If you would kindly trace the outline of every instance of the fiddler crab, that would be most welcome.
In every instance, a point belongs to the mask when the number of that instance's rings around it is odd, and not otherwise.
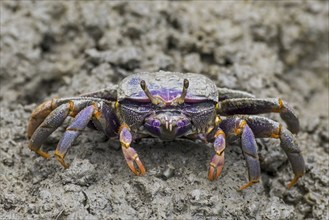
[[[280,98],[256,98],[251,94],[241,91],[222,88],[217,88],[214,82],[205,76],[201,74],[169,72],[160,71],[153,73],[140,73],[131,75],[122,80],[118,86],[74,97],[54,99],[44,102],[33,111],[28,126],[29,148],[44,158],[50,158],[49,154],[41,150],[41,146],[46,140],[64,121],[69,116],[74,118],[58,144],[54,154],[57,159],[65,168],[70,167],[64,160],[66,154],[73,142],[87,126],[103,132],[110,138],[118,138],[121,144],[122,151],[128,166],[135,175],[141,175],[145,174],[145,169],[136,151],[131,147],[131,143],[135,140],[147,137],[154,137],[166,141],[182,138],[193,140],[199,139],[207,143],[211,142],[215,153],[210,162],[208,173],[208,180],[214,180],[218,178],[224,166],[224,152],[226,145],[226,141],[241,140],[241,145],[248,169],[249,182],[241,186],[240,191],[260,181],[260,165],[255,138],[273,138],[280,139],[280,146],[286,154],[293,170],[294,177],[288,185],[290,189],[305,172],[305,163],[294,136],[299,130],[299,120],[291,107]],[[267,118],[253,115],[272,112],[278,112],[287,125],[287,129],[279,123]]]

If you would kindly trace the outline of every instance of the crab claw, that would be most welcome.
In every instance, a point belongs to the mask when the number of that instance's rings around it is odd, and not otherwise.
[[[212,159],[210,163],[210,165],[208,173],[208,179],[212,181],[218,178],[220,175],[224,165],[224,153],[223,151],[221,155],[215,154]]]
[[[127,164],[131,170],[134,174],[139,176],[140,175],[144,175],[145,173],[145,169],[135,150],[131,147],[126,148],[125,146],[122,146],[122,150]]]
[[[225,135],[224,133],[221,129],[216,132],[215,137],[216,138],[213,145],[216,152],[216,153],[212,158],[209,169],[208,174],[208,179],[212,181],[218,178],[220,175],[224,165],[224,160],[225,140]]]
[[[145,173],[145,169],[136,152],[130,145],[132,141],[132,136],[128,126],[126,125],[122,125],[119,130],[120,130],[120,140],[122,148],[123,154],[127,163],[127,164],[131,170],[135,175],[144,175]]]

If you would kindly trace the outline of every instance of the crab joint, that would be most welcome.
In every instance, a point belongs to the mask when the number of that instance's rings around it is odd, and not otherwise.
[[[245,120],[241,120],[238,125],[234,130],[234,134],[237,135],[241,134],[242,130],[245,126],[247,123]]]
[[[219,129],[218,132],[217,130],[214,136],[215,138],[221,135],[223,135],[225,138],[225,134],[223,130]]]
[[[65,154],[60,153],[57,149],[54,154],[58,162],[60,162],[62,166],[66,169],[69,168],[69,164],[65,163],[64,159],[65,155]]]
[[[51,158],[49,157],[51,156],[47,153],[39,149],[32,148],[34,147],[30,145],[29,146],[30,150],[34,151],[35,153],[47,159]]]
[[[128,126],[129,125],[124,124],[120,126],[119,130],[120,138],[120,142],[125,148],[129,148],[130,145],[132,141],[132,134],[131,136],[130,130]]]
[[[278,127],[271,135],[271,138],[280,138],[281,133],[282,129],[282,125],[280,123]]]
[[[222,119],[218,116],[216,116],[215,123],[216,127],[217,126],[221,123]]]

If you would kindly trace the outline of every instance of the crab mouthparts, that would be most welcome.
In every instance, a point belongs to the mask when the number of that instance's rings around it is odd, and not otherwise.
[[[147,130],[153,135],[163,140],[172,140],[185,134],[191,129],[191,123],[188,117],[183,114],[179,112],[165,111],[161,111],[154,115],[153,115],[146,119],[145,128]]]
[[[170,131],[172,131],[173,127],[173,121],[171,117],[167,118],[169,117],[165,116],[165,128]]]

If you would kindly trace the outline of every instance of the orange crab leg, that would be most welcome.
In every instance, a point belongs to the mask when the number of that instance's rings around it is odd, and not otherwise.
[[[51,112],[56,106],[54,106],[54,98],[53,100],[49,100],[41,104],[32,112],[29,122],[27,131],[27,135],[29,139],[30,139],[35,131],[44,120]]]
[[[69,113],[69,103],[60,106],[50,113],[43,121],[40,125],[34,132],[30,139],[29,146],[30,149],[45,158],[49,158],[50,156],[45,152],[40,149],[43,143],[51,133],[53,133],[64,121],[68,115]]]

